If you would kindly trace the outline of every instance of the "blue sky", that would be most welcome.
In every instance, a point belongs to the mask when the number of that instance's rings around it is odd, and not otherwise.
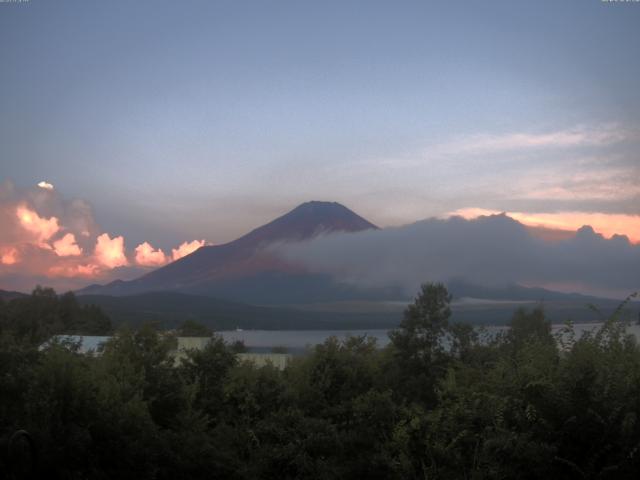
[[[596,1],[475,2],[135,1],[33,1],[0,4],[0,58],[2,85],[0,92],[0,178],[25,188],[45,179],[67,198],[83,198],[93,206],[95,220],[106,231],[125,236],[130,245],[147,240],[166,249],[184,239],[203,238],[216,244],[231,239],[309,199],[338,200],[379,225],[397,225],[465,208],[542,213],[572,211],[640,215],[639,164],[640,4]]]

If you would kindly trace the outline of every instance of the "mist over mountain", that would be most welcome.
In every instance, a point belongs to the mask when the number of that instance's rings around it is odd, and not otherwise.
[[[573,235],[553,242],[540,238],[532,229],[505,215],[484,216],[470,221],[460,217],[424,220],[404,227],[380,229],[340,204],[328,202],[307,202],[269,223],[254,230],[234,241],[218,246],[206,246],[183,258],[132,281],[116,281],[104,286],[94,285],[81,290],[80,294],[128,295],[154,291],[171,291],[210,296],[256,304],[285,304],[361,300],[393,300],[410,298],[424,281],[443,281],[451,284],[457,296],[513,300],[556,299],[550,290],[574,291],[602,296],[622,297],[638,288],[640,281],[640,248],[621,235],[606,239],[585,226]],[[547,290],[526,289],[522,286],[547,286]]]
[[[255,303],[284,303],[334,300],[385,295],[394,297],[395,292],[386,295],[381,288],[374,292],[359,292],[357,287],[334,282],[331,275],[311,271],[302,264],[284,259],[268,247],[275,244],[306,241],[321,235],[372,230],[378,230],[376,226],[338,203],[312,201],[300,205],[284,215],[267,224],[255,229],[234,241],[222,245],[202,247],[189,255],[132,281],[116,281],[104,286],[93,285],[80,291],[84,294],[127,295],[144,292],[164,290],[203,294],[224,298]]]
[[[608,240],[588,226],[583,227],[572,237],[556,241],[545,241],[532,234],[531,229],[503,214],[480,217],[470,221],[457,216],[447,219],[429,219],[403,227],[346,234],[325,235],[303,242],[280,245],[274,248],[280,255],[291,261],[304,264],[311,270],[331,274],[339,281],[362,288],[375,288],[392,285],[407,292],[414,292],[421,282],[464,279],[474,284],[496,286],[515,284],[546,287],[554,290],[573,291],[601,296],[623,297],[640,287],[640,246],[630,243],[626,237],[617,235]]]

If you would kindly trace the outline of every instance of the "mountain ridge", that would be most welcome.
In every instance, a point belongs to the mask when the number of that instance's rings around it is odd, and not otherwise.
[[[103,286],[90,286],[78,291],[79,294],[125,295],[159,290],[180,291],[197,294],[216,294],[216,286],[225,291],[224,284],[236,282],[245,278],[247,285],[236,285],[239,292],[244,288],[260,289],[253,280],[261,276],[278,274],[281,281],[283,276],[300,277],[312,276],[316,282],[331,282],[323,275],[312,274],[303,266],[288,262],[268,251],[265,246],[280,242],[294,242],[310,239],[321,234],[336,232],[355,232],[379,228],[338,202],[310,201],[299,205],[290,211],[230,242],[215,246],[205,246],[178,260],[130,281],[117,280]],[[226,298],[238,301],[245,301],[243,297],[226,293]]]

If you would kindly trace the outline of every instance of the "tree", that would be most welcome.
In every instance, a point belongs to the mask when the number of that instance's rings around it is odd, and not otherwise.
[[[544,309],[540,306],[529,312],[522,308],[518,309],[514,314],[509,324],[509,330],[507,334],[507,340],[517,348],[522,347],[525,343],[538,342],[549,345],[555,345],[555,340],[551,333],[551,323],[545,318]]]
[[[177,335],[184,337],[209,337],[213,335],[213,331],[208,327],[192,319],[188,319],[183,321],[180,325],[177,330]]]
[[[409,398],[416,399],[432,405],[435,400],[435,392],[437,379],[442,377],[445,371],[448,358],[444,348],[443,342],[449,326],[451,296],[444,285],[440,283],[428,283],[421,286],[421,290],[414,302],[404,311],[404,317],[398,329],[391,331],[389,335],[398,369],[394,376],[400,381],[398,388]]]
[[[213,336],[203,350],[189,350],[179,369],[189,384],[195,384],[197,389],[195,405],[213,418],[220,414],[224,398],[224,385],[227,380],[230,369],[237,364],[236,354],[224,341],[221,336]]]
[[[96,305],[80,305],[75,295],[71,292],[58,296],[53,289],[37,286],[29,297],[11,299],[0,311],[0,331],[13,337],[20,342],[32,345],[39,345],[48,340],[54,335],[62,334],[103,335],[110,333],[112,328],[110,319]]]
[[[103,360],[110,373],[115,376],[131,371],[138,375],[142,385],[143,398],[147,403],[154,421],[161,427],[168,427],[173,422],[178,411],[184,407],[186,400],[183,395],[182,380],[175,366],[175,359],[173,355],[177,347],[177,341],[174,336],[156,331],[152,325],[146,324],[136,331],[122,328],[104,346]]]

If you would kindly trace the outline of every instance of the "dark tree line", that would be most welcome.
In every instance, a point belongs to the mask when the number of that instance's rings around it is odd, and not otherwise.
[[[11,337],[20,342],[37,345],[49,339],[52,335],[61,334],[105,335],[112,331],[111,321],[99,308],[93,305],[80,305],[72,292],[68,292],[62,295],[57,295],[53,289],[37,286],[29,297],[16,298],[6,302],[0,298],[0,333],[4,338]]]
[[[616,315],[596,331],[576,339],[569,325],[561,338],[553,335],[541,309],[515,312],[509,331],[492,338],[483,338],[470,326],[450,323],[449,294],[441,284],[427,284],[406,311],[402,324],[390,333],[391,345],[381,349],[369,337],[332,338],[292,362],[284,371],[238,362],[234,349],[215,336],[204,350],[191,352],[177,365],[171,354],[176,339],[147,326],[138,330],[122,329],[106,345],[101,356],[80,355],[71,345],[53,343],[43,350],[36,348],[50,330],[78,331],[79,325],[104,325],[101,314],[82,314],[47,291],[38,291],[32,298],[33,305],[3,305],[0,309],[0,431],[27,430],[39,451],[37,478],[82,479],[212,479],[379,479],[636,478],[640,468],[640,348]]]

